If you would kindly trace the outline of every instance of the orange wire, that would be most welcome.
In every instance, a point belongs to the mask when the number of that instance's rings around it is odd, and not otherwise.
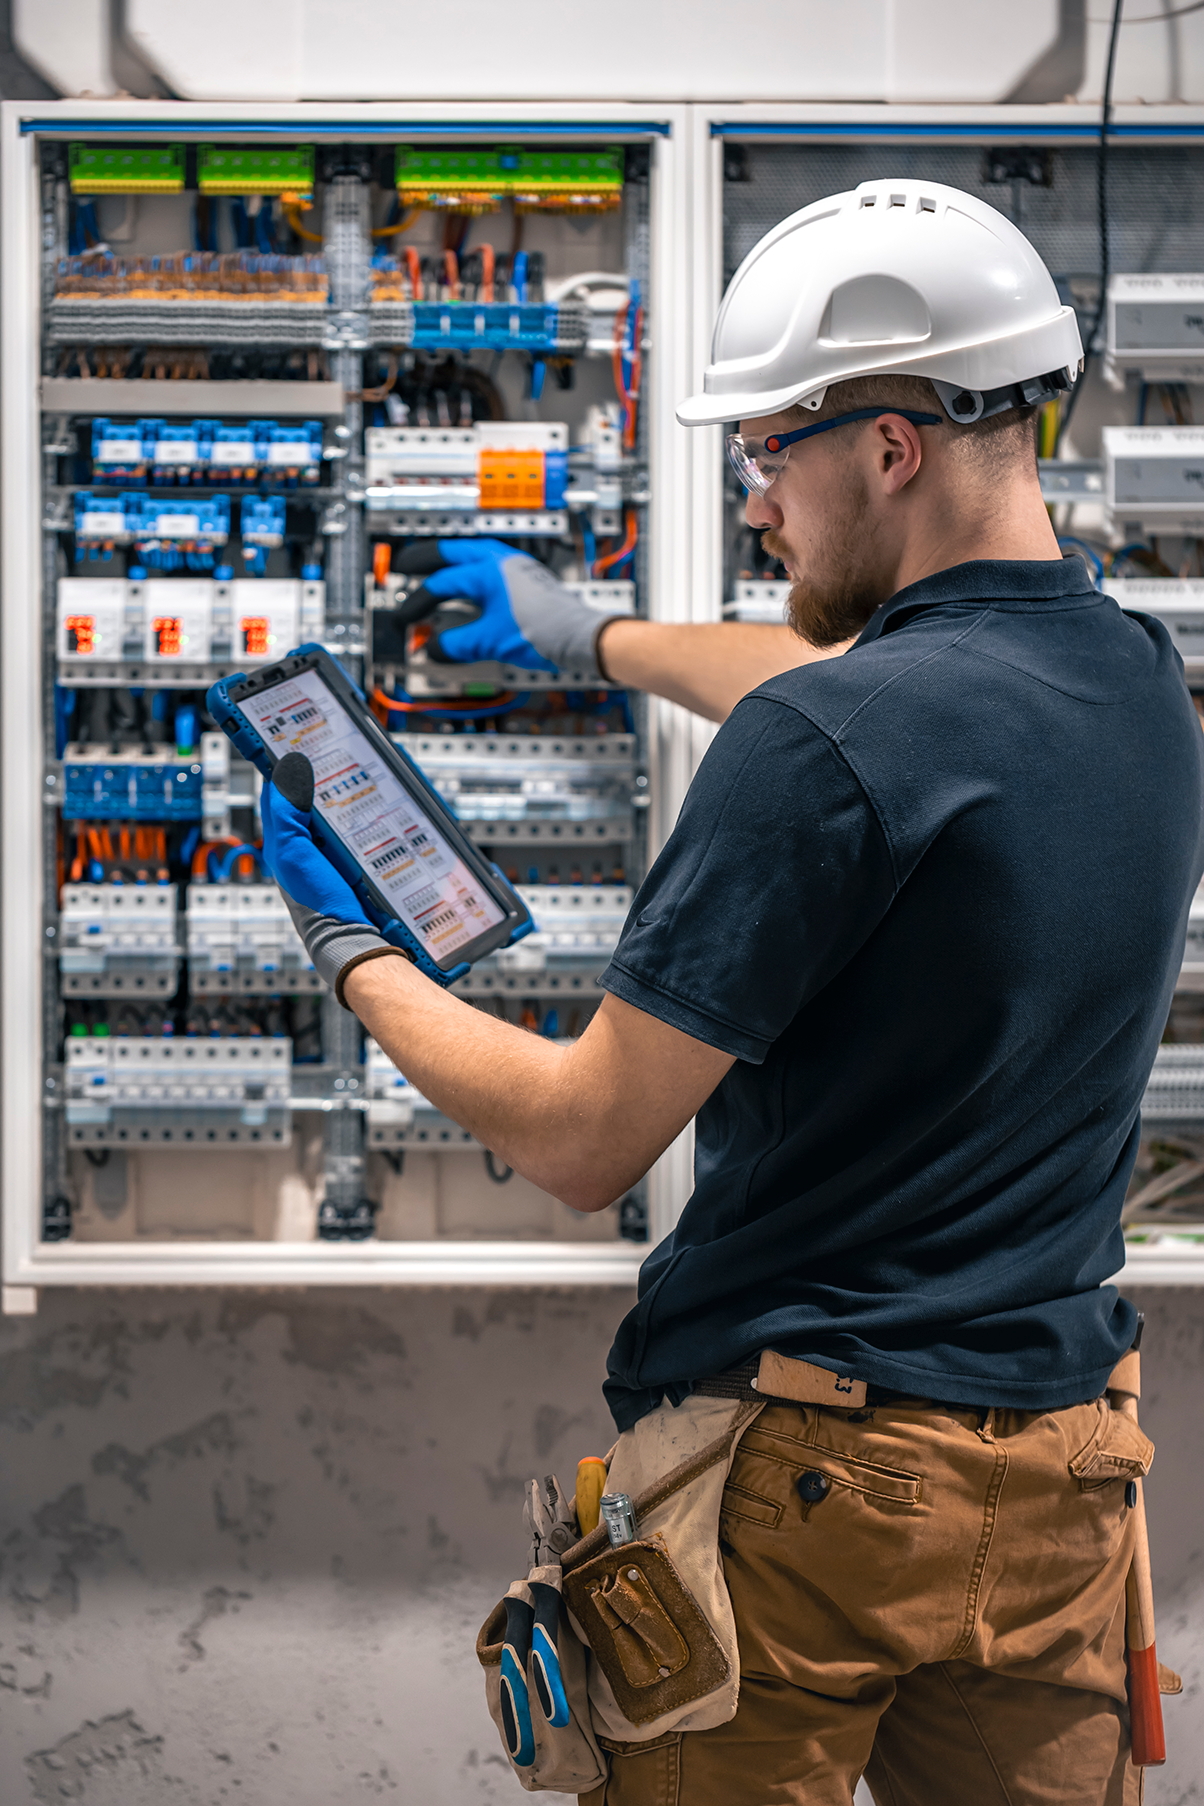
[[[297,236],[304,240],[317,243],[323,243],[322,234],[310,231],[300,223],[300,208],[285,205],[282,209],[290,225]]]
[[[594,568],[594,577],[600,577],[605,570],[620,562],[634,549],[637,539],[637,516],[634,509],[629,509],[626,514],[626,536],[619,549],[596,560]]]
[[[412,292],[412,299],[421,300],[421,261],[417,249],[413,246],[407,246],[404,251],[406,266]]]
[[[459,261],[454,250],[449,249],[444,251],[444,261],[445,277],[451,299],[460,299],[461,287],[459,275]]]
[[[372,237],[392,237],[402,234],[412,226],[422,209],[416,206],[407,210],[398,223],[372,229]]]
[[[479,298],[484,302],[494,301],[495,257],[493,245],[485,241],[480,248],[482,259],[482,280]]]
[[[246,843],[238,836],[231,835],[216,837],[210,840],[200,842],[194,852],[191,869],[193,878],[201,879],[207,876],[207,863],[210,850],[223,846],[242,846]]]
[[[377,686],[373,692],[372,701],[389,712],[407,712],[454,715],[469,710],[490,710],[505,707],[514,699],[515,691],[503,692],[493,699],[465,698],[459,703],[444,703],[400,702],[388,696]]]

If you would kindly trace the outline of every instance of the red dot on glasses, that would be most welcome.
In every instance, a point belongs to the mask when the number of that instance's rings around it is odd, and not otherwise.
[[[771,436],[765,440],[766,451],[776,453],[781,447],[780,439],[776,436]]]

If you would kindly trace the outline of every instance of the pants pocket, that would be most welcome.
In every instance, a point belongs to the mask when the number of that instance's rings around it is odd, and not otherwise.
[[[682,1733],[672,1733],[641,1743],[621,1742],[603,1737],[598,1741],[610,1760],[609,1775],[602,1788],[580,1797],[579,1806],[685,1806],[680,1797]]]
[[[889,1513],[907,1513],[919,1506],[924,1491],[920,1474],[869,1460],[851,1452],[765,1430],[757,1423],[744,1435],[723,1493],[722,1518],[772,1529],[793,1521],[806,1520],[813,1508],[830,1498],[851,1496]]]
[[[1077,1478],[1081,1491],[1093,1491],[1118,1479],[1126,1480],[1142,1477],[1150,1471],[1155,1446],[1140,1428],[1136,1420],[1122,1412],[1111,1409],[1105,1399],[1099,1402],[1099,1416],[1093,1433],[1086,1446],[1068,1462],[1070,1473]]]

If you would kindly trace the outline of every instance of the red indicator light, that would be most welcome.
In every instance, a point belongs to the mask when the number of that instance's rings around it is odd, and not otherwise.
[[[91,655],[95,653],[95,617],[88,615],[73,615],[66,618],[65,624],[66,642],[66,649],[68,653]]]
[[[242,636],[242,651],[248,656],[259,657],[268,656],[270,643],[269,620],[263,617],[244,617],[239,624]]]
[[[158,656],[163,657],[179,656],[182,648],[181,629],[182,624],[180,618],[168,617],[161,617],[153,619],[152,626]]]

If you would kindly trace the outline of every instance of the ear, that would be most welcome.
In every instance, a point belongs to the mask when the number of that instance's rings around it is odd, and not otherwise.
[[[897,414],[886,414],[871,422],[875,467],[881,478],[884,494],[896,495],[915,477],[921,466],[923,455],[920,432],[914,423]]]

